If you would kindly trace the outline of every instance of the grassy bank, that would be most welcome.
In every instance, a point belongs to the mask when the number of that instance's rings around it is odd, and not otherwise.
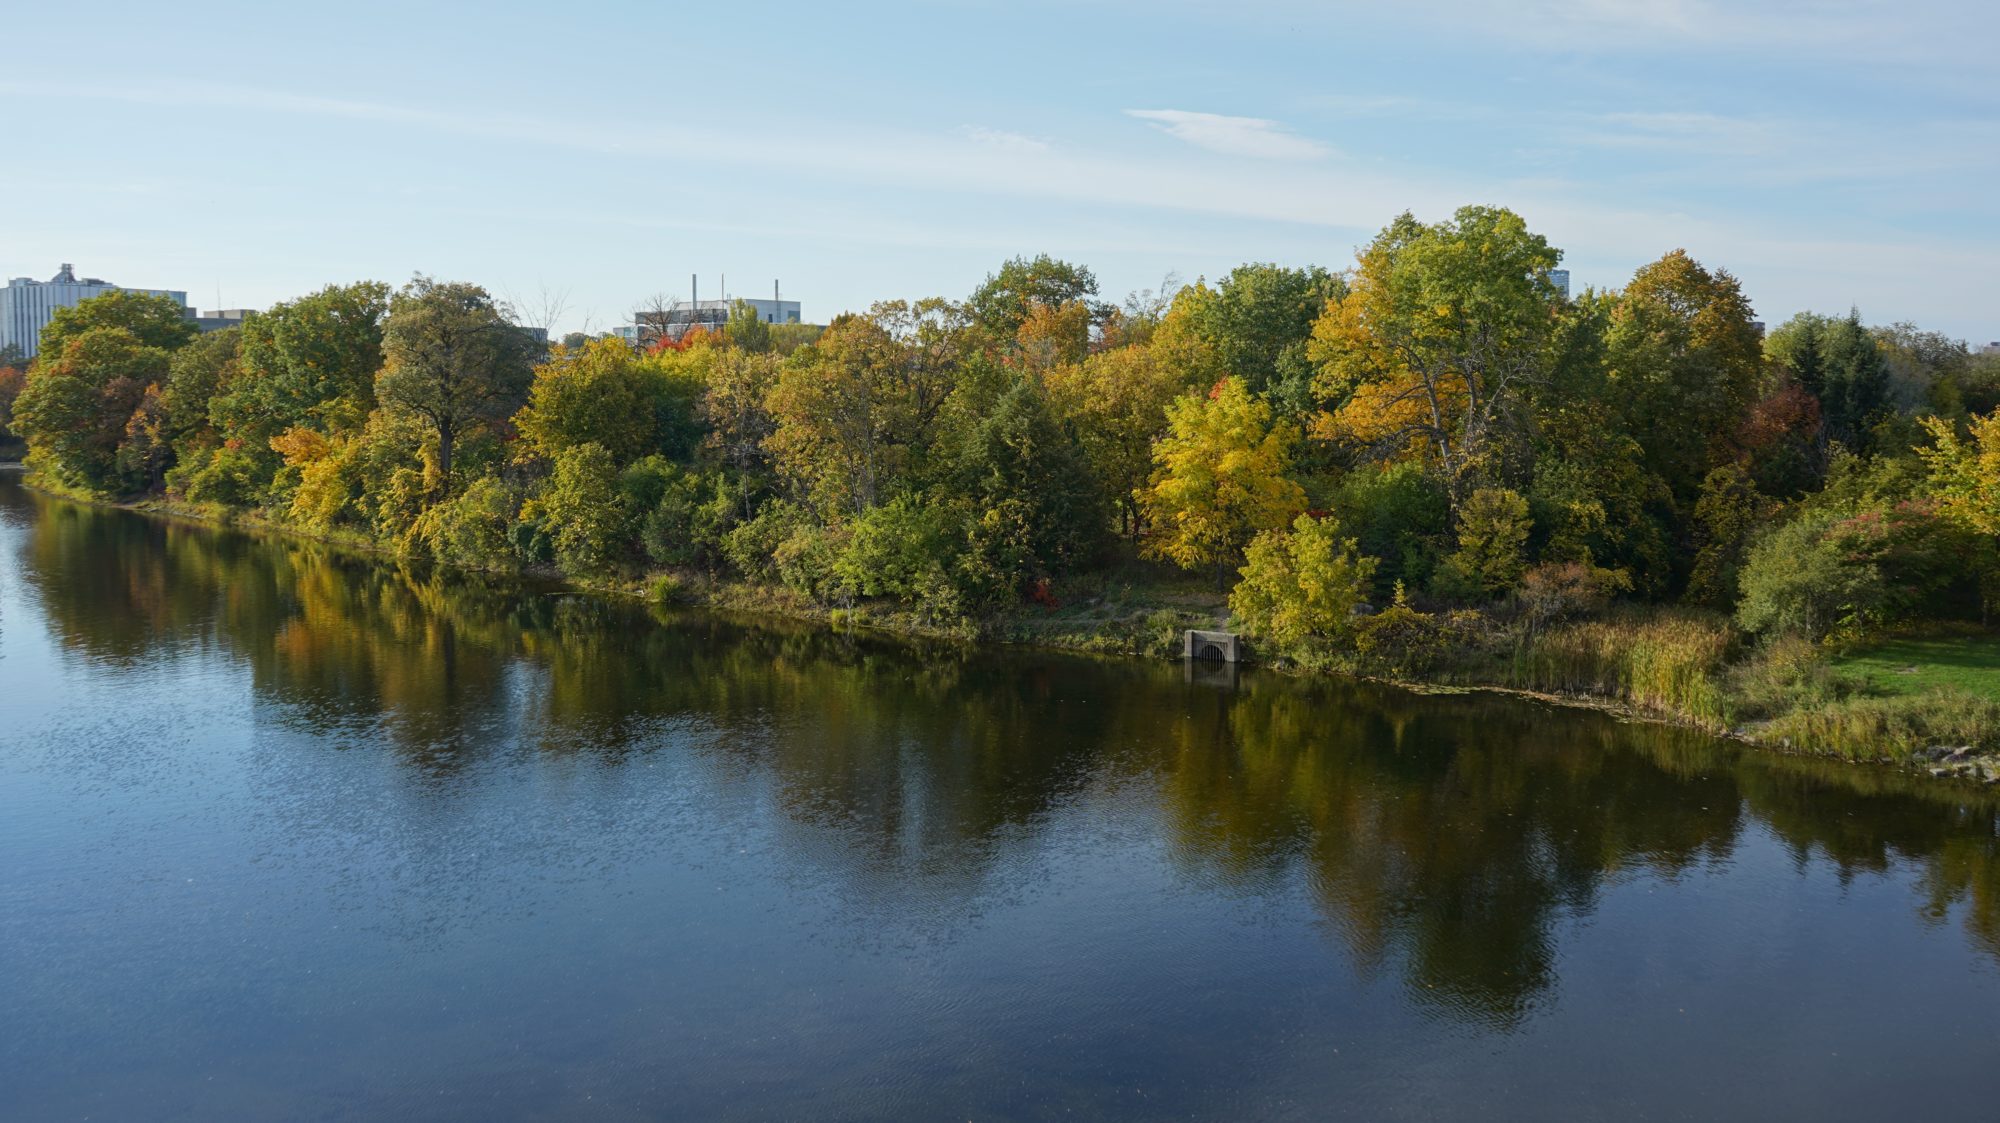
[[[1761,645],[1747,642],[1721,617],[1661,610],[1640,611],[1559,627],[1524,643],[1506,669],[1504,686],[1609,699],[1655,715],[1742,737],[1769,748],[1845,759],[1928,765],[1952,748],[1973,759],[1969,774],[2000,773],[2000,743],[2000,638],[1980,633],[1898,637],[1841,648],[1787,640]]]

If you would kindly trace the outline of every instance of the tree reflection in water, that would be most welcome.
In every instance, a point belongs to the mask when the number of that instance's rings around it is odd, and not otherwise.
[[[310,543],[222,532],[36,498],[12,489],[7,517],[32,522],[20,568],[69,655],[116,666],[222,652],[250,666],[258,712],[286,728],[394,747],[415,783],[443,787],[506,743],[617,767],[672,745],[695,753],[714,795],[749,792],[783,810],[802,861],[884,910],[965,909],[991,876],[1001,840],[1027,837],[1091,792],[1142,792],[1180,874],[1247,889],[1299,880],[1348,955],[1366,972],[1394,971],[1416,1000],[1448,1018],[1500,1029],[1517,1025],[1552,995],[1560,924],[1590,914],[1607,886],[1636,871],[1671,880],[1728,858],[1754,826],[1849,876],[1916,862],[1922,914],[1937,923],[1959,908],[1972,940],[2000,959],[2000,862],[1993,797],[1880,770],[1747,753],[1698,734],[1483,695],[1424,696],[1365,684],[1243,673],[1187,675],[1177,666],[977,650],[686,613],[656,618],[638,607],[508,580],[443,575]]]

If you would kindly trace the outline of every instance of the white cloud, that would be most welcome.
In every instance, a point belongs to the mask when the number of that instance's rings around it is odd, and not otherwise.
[[[1331,149],[1316,141],[1296,135],[1277,122],[1266,119],[1169,109],[1153,110],[1126,110],[1129,116],[1150,122],[1155,127],[1191,145],[1227,155],[1264,159],[1293,160],[1316,159],[1330,154]]]
[[[1843,307],[1850,299],[1893,316],[1970,324],[1990,317],[1990,303],[1979,283],[1999,243],[1986,229],[1951,236],[1898,234],[1892,222],[1838,225],[1688,210],[1683,200],[1604,192],[1600,177],[1524,181],[1475,172],[1421,171],[1298,159],[1328,151],[1267,121],[1174,111],[1134,111],[1133,115],[1207,150],[1294,160],[1277,164],[1214,161],[1183,151],[1136,156],[1080,144],[1061,146],[996,130],[968,127],[940,134],[854,124],[751,137],[689,124],[568,119],[501,112],[462,113],[417,106],[316,97],[243,87],[168,83],[62,92],[61,96],[127,102],[153,113],[164,105],[237,107],[249,112],[349,120],[387,128],[532,144],[617,158],[603,170],[608,181],[642,167],[674,170],[698,153],[702,165],[783,170],[791,180],[1069,203],[1131,220],[1136,231],[1157,231],[1163,246],[1188,229],[1172,212],[1312,227],[1362,239],[1405,207],[1433,219],[1468,201],[1509,204],[1602,280],[1622,281],[1632,267],[1678,245],[1753,282],[1759,306],[1774,315],[1797,306]],[[1750,163],[1736,154],[1759,135],[1793,136],[1783,120],[1719,118],[1690,113],[1609,112],[1568,118],[1581,131],[1648,137],[1671,152],[1685,138],[1720,138],[1718,158]],[[872,218],[867,206],[831,203],[819,222],[799,224],[805,233]],[[921,247],[948,242],[949,229],[876,229],[879,238]],[[966,246],[990,244],[991,232],[969,225],[957,237]],[[23,82],[13,92],[48,98],[48,91]],[[1928,278],[1929,286],[1914,296],[1907,277]]]
[[[960,133],[976,143],[993,148],[1018,152],[1046,152],[1051,146],[1045,140],[1020,133],[980,126],[967,125],[960,129]]]

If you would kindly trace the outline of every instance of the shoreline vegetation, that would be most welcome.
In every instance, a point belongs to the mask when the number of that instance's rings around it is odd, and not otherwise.
[[[1629,607],[1621,614],[1561,630],[1510,650],[1460,651],[1457,663],[1420,672],[1358,667],[1305,667],[1282,658],[1265,662],[1252,646],[1248,664],[1288,673],[1343,675],[1421,693],[1485,692],[1612,714],[1622,719],[1685,726],[1774,753],[1910,767],[1929,775],[2000,784],[2000,756],[1982,736],[1999,718],[1962,686],[1884,691],[1865,675],[1836,675],[1840,652],[1796,649],[1759,652],[1732,634],[1721,616]],[[909,614],[867,605],[831,610],[785,590],[664,573],[615,580],[572,577],[555,568],[486,570],[428,562],[455,578],[500,575],[570,592],[642,601],[663,609],[680,608],[933,640],[991,643],[1101,656],[1178,660],[1183,628],[1226,625],[1227,603],[1210,589],[1163,581],[1118,586],[1069,609],[1030,606],[986,621],[981,628],[938,627]],[[362,536],[319,536],[247,513],[179,505],[161,499],[115,502],[40,488],[55,498],[213,528],[301,541],[394,561],[396,552]],[[1889,659],[1854,659],[1900,678],[1947,663],[1978,663],[1992,679],[1988,697],[2000,692],[2000,644],[1981,644],[1978,632],[1887,639],[1878,647]],[[1847,706],[1813,709],[1828,698],[1853,700]],[[660,577],[671,578],[671,596],[660,596]],[[1810,694],[1798,687],[1801,676],[1816,680]],[[1953,714],[1958,706],[1970,707],[1971,719]],[[1910,706],[1882,703],[1902,696]]]
[[[1468,207],[1437,224],[1399,216],[1342,272],[1261,264],[1107,304],[1087,268],[1045,257],[1008,261],[967,298],[886,302],[823,326],[764,324],[743,304],[725,327],[632,343],[573,334],[552,347],[476,284],[333,285],[206,336],[161,299],[117,292],[57,313],[32,364],[0,360],[0,444],[24,449],[32,485],[56,495],[366,549],[455,570],[519,573],[585,590],[899,632],[1118,654],[1170,656],[1188,626],[1242,631],[1261,663],[1433,689],[1493,689],[1690,725],[1766,747],[2000,783],[2000,640],[1987,626],[2000,589],[2000,360],[1914,326],[1802,312],[1766,333],[1734,277],[1675,251],[1640,269],[1623,290],[1569,294],[1553,278],[1561,254],[1504,208]]]

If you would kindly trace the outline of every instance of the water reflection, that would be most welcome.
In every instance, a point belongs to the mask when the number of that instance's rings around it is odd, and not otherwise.
[[[506,746],[621,768],[671,743],[691,751],[712,797],[771,805],[791,824],[788,862],[835,880],[851,898],[905,917],[930,909],[945,926],[998,876],[1002,851],[1088,798],[1139,798],[1184,879],[1244,895],[1301,883],[1340,949],[1364,973],[1393,974],[1415,1002],[1450,1020],[1501,1030],[1519,1026],[1554,996],[1562,925],[1591,915],[1607,888],[1637,873],[1670,880],[1726,865],[1751,831],[1769,832],[1798,856],[1830,862],[1843,878],[1917,862],[1920,915],[1936,924],[1956,913],[1983,952],[2000,958],[2000,861],[1992,797],[1889,773],[1737,752],[1707,737],[1484,696],[1429,697],[1359,684],[1065,657],[1008,655],[686,613],[657,619],[639,607],[502,581],[450,577],[297,541],[232,534],[41,499],[0,483],[5,518],[21,526],[19,570],[68,657],[111,666],[221,654],[250,668],[259,720],[336,743],[398,753],[413,784],[444,791]]]

